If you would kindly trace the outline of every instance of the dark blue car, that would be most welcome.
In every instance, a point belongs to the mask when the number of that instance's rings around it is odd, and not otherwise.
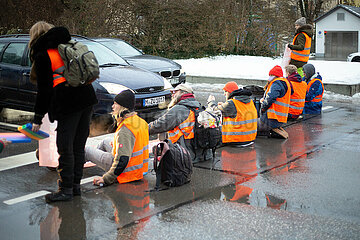
[[[150,120],[159,116],[166,107],[171,98],[171,94],[169,90],[173,87],[165,78],[152,72],[129,65],[124,59],[98,42],[81,37],[74,37],[75,40],[83,42],[89,49],[95,53],[100,66],[100,77],[93,83],[99,103],[94,108],[94,113],[97,115],[111,112],[111,108],[114,96],[125,89],[131,89],[135,92],[136,100],[136,111],[144,118]],[[8,35],[6,36],[0,36],[0,111],[3,107],[29,111],[33,111],[37,91],[36,86],[29,82],[30,65],[28,43],[29,39],[29,35]]]

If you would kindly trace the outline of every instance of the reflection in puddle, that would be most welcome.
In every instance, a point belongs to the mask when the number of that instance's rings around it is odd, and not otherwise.
[[[279,198],[270,194],[255,190],[252,188],[238,184],[236,185],[232,185],[225,187],[221,190],[221,195],[220,200],[240,203],[247,204],[257,207],[267,207],[275,209],[279,209],[286,210],[287,208],[287,200]]]

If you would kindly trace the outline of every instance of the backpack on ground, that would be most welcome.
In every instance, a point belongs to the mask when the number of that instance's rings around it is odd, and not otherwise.
[[[192,162],[189,151],[183,147],[178,143],[173,144],[169,142],[165,141],[159,143],[153,147],[154,161],[154,169],[156,173],[156,185],[155,189],[160,189],[160,182],[169,187],[173,187],[180,186],[187,183],[191,181],[192,167]]]
[[[64,63],[65,68],[62,74],[65,78],[70,86],[75,87],[86,85],[91,83],[99,77],[99,65],[97,60],[93,52],[88,50],[88,47],[82,43],[72,40],[67,43],[58,45],[58,49],[59,53]]]
[[[222,135],[220,127],[220,121],[221,117],[217,115],[214,111],[203,109],[205,108],[195,109],[192,108],[191,111],[193,111],[195,115],[195,126],[194,131],[195,149],[212,149],[214,155],[215,150],[221,143]]]

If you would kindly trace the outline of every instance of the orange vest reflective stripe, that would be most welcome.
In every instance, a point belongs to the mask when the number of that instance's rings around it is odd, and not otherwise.
[[[311,39],[306,33],[302,32],[304,35],[306,39],[305,46],[304,45],[304,50],[300,51],[294,50],[292,50],[291,55],[291,59],[292,59],[303,62],[308,62],[310,53],[311,45]],[[294,45],[296,39],[300,33],[299,33],[294,37],[292,45],[293,44]]]
[[[184,136],[184,139],[190,139],[194,138],[195,117],[195,116],[194,112],[190,110],[190,112],[188,118],[179,125],[172,130],[168,131],[169,136],[169,140],[173,143],[177,142],[181,136]]]
[[[322,93],[319,95],[318,95],[310,101],[305,101],[308,102],[321,102],[322,100],[323,95],[324,91],[324,86],[321,80],[319,79],[315,78],[311,80],[307,85],[307,91],[308,93],[310,89],[312,84],[316,81],[319,81],[321,83],[322,87]]]
[[[53,87],[54,87],[61,83],[66,81],[66,79],[61,75],[65,69],[63,60],[62,60],[60,55],[57,49],[48,49],[47,51],[50,59],[51,61],[51,65],[53,73]]]
[[[289,114],[296,115],[301,115],[305,104],[305,98],[307,89],[307,85],[305,81],[300,81],[302,82],[292,82],[292,84],[294,92],[290,97],[290,103],[289,110]]]
[[[266,90],[265,94],[267,94],[271,88],[272,84],[276,81],[282,81],[286,83],[287,87],[287,91],[285,95],[281,98],[277,98],[276,100],[270,107],[267,111],[267,117],[270,119],[275,119],[279,122],[286,123],[289,110],[290,100],[291,88],[289,83],[287,79],[281,78],[277,78],[273,80],[272,80],[268,86]]]
[[[134,134],[135,138],[135,142],[132,154],[126,167],[122,173],[117,177],[118,183],[124,183],[142,179],[144,174],[148,171],[149,152],[148,148],[149,140],[148,125],[145,120],[136,115],[127,118],[123,121],[119,125],[115,134],[114,139],[113,156],[114,154],[115,158],[118,151],[119,144],[117,141],[117,135],[120,129],[124,125]]]
[[[228,143],[232,142],[236,143],[247,142],[255,140],[257,132],[257,111],[254,104],[252,100],[246,104],[242,102],[235,99],[230,99],[235,105],[237,112],[236,118],[225,117],[223,118],[222,129],[222,143]]]

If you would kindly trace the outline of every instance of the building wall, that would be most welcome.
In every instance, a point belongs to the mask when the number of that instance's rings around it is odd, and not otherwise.
[[[320,20],[316,22],[316,47],[315,52],[317,57],[323,57],[325,53],[325,38],[324,31],[358,31],[358,51],[360,51],[360,18],[352,14],[345,10],[340,8],[335,11],[329,15]],[[337,13],[345,13],[345,21],[337,21]]]

